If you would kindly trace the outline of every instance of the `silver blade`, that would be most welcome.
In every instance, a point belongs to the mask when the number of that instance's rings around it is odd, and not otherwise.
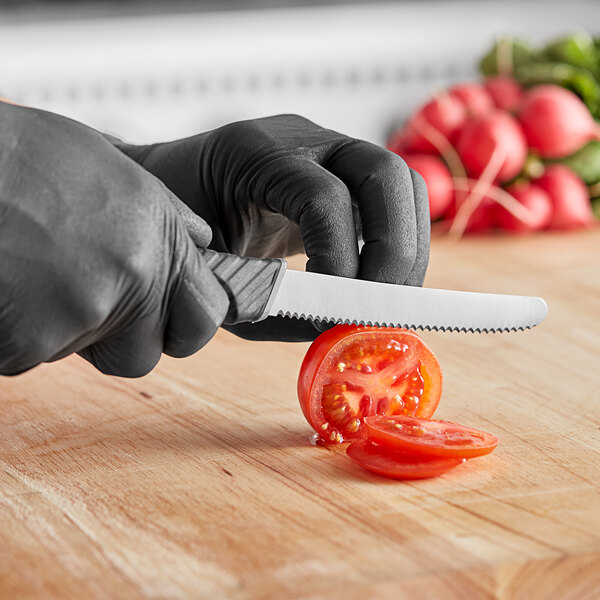
[[[547,314],[547,306],[544,299],[533,297],[480,293],[413,287],[373,282],[300,271],[287,270],[269,310],[269,316],[286,316],[320,321],[447,331],[494,332],[529,329],[541,322]]]

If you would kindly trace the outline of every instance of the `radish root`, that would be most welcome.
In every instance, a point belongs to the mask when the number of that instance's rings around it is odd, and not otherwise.
[[[532,210],[525,206],[512,195],[501,187],[494,185],[490,185],[486,194],[489,198],[493,200],[522,222],[528,224],[533,223],[535,216]],[[460,179],[456,182],[460,189],[467,190],[473,187],[479,180],[467,178],[469,179]]]
[[[450,225],[449,234],[458,240],[463,235],[469,220],[485,196],[496,202],[519,220],[528,224],[532,222],[534,218],[533,212],[522,204],[513,196],[499,186],[494,185],[494,181],[506,158],[498,149],[494,151],[481,175],[478,179],[469,178],[459,155],[451,143],[440,131],[421,116],[413,121],[413,125],[418,132],[435,147],[446,163],[452,176],[456,198],[457,211]]]
[[[413,125],[418,132],[437,149],[440,154],[447,165],[455,184],[455,191],[459,190],[456,184],[457,179],[467,179],[466,171],[461,159],[455,149],[447,138],[435,127],[430,124],[423,116],[414,120]],[[455,202],[460,202],[457,197]],[[462,204],[462,197],[460,200]]]
[[[449,235],[458,239],[462,236],[472,215],[479,206],[503,165],[506,157],[505,152],[501,152],[500,148],[495,148],[482,173],[478,179],[464,202],[459,206],[456,214],[449,231]]]

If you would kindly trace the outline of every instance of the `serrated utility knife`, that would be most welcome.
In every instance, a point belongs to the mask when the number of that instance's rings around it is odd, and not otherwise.
[[[205,250],[204,255],[210,268],[230,296],[230,308],[224,323],[258,322],[270,316],[284,316],[336,323],[348,323],[430,330],[478,332],[516,331],[534,327],[544,319],[548,311],[546,303],[542,298],[512,295],[479,293],[388,284],[287,269],[287,262],[282,259],[258,259]]]

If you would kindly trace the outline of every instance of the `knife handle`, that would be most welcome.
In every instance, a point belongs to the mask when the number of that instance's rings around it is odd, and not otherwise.
[[[239,256],[207,249],[200,249],[211,270],[228,294],[230,306],[223,324],[231,325],[243,322],[257,322],[266,318],[286,270],[287,262],[283,259],[262,259]]]

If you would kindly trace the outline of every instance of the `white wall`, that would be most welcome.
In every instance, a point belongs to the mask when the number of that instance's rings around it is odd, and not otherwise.
[[[184,136],[234,120],[284,112],[298,112],[330,128],[382,143],[390,127],[432,92],[454,81],[476,78],[476,60],[500,33],[522,33],[535,41],[600,24],[600,2],[575,0],[568,2],[416,2],[252,11],[163,16],[123,17],[38,23],[30,22],[0,24],[0,93],[21,102],[60,112],[134,141],[149,141]]]

